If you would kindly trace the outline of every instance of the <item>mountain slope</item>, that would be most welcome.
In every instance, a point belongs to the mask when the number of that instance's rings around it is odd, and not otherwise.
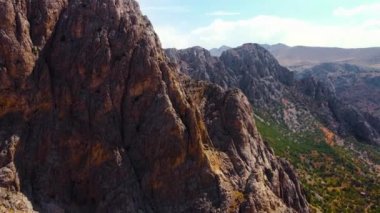
[[[366,116],[365,112],[356,109],[354,105],[348,105],[341,101],[329,83],[322,80],[315,79],[311,76],[303,78],[300,80],[295,77],[293,72],[279,65],[277,61],[270,53],[260,46],[256,44],[245,44],[245,45],[225,51],[219,58],[211,56],[207,50],[198,47],[181,50],[166,50],[167,55],[175,62],[179,62],[181,71],[188,74],[195,79],[211,81],[225,87],[231,87],[240,88],[248,98],[258,113],[266,117],[270,117],[278,122],[284,123],[288,128],[294,131],[306,130],[314,127],[319,122],[344,137],[354,135],[357,139],[366,143],[375,144],[379,144],[379,136],[376,123]],[[353,116],[346,116],[351,113]]]
[[[306,75],[298,78],[285,68],[280,66],[270,53],[258,45],[252,44],[246,44],[240,47],[225,51],[220,57],[213,57],[205,50],[199,47],[182,50],[171,49],[166,51],[171,61],[179,63],[181,72],[189,75],[193,78],[214,82],[228,88],[240,88],[254,107],[255,111],[255,117],[264,140],[271,145],[276,153],[288,159],[295,165],[304,185],[307,190],[307,196],[313,208],[325,211],[337,211],[360,212],[366,209],[375,212],[380,208],[377,204],[380,184],[377,179],[380,163],[378,141],[378,128],[373,121],[355,106],[346,103],[339,99],[331,82]]]
[[[251,106],[244,95],[236,90],[226,91],[217,86],[194,81],[178,74],[174,65],[168,62],[149,21],[142,15],[136,2],[129,0],[13,1],[0,0],[0,44],[0,148],[0,193],[5,199],[0,204],[0,209],[26,211],[32,211],[30,204],[20,191],[32,202],[34,209],[43,212],[261,212],[308,212],[308,204],[295,174],[288,163],[275,157],[271,149],[265,145],[256,129]],[[16,196],[21,196],[19,204],[14,205]]]
[[[353,105],[359,109],[360,111],[368,113],[380,119],[380,71],[375,69],[367,68],[348,64],[344,64],[324,63],[298,73],[296,78],[301,79],[312,77],[320,81],[329,82],[333,85],[336,96],[340,98],[344,102],[348,104]]]
[[[380,106],[375,100],[379,90],[367,81],[376,81],[377,71],[365,68],[366,71],[354,65],[324,64],[315,67],[309,70],[306,70],[297,74],[300,80],[298,86],[300,91],[312,99],[313,102],[317,103],[315,110],[326,123],[329,123],[329,127],[337,131],[342,135],[346,135],[350,132],[360,141],[371,144],[380,144],[380,139],[379,118],[376,114],[376,109]],[[331,111],[332,117],[329,118],[325,116],[327,111]],[[339,126],[330,120],[335,120],[342,125]]]
[[[166,50],[167,55],[170,57],[172,62],[178,62],[182,72],[188,74],[193,78],[199,80],[207,80],[226,88],[240,88],[255,108],[257,113],[262,113],[272,117],[279,122],[284,122],[292,129],[297,130],[301,128],[300,122],[310,122],[311,116],[300,106],[295,106],[296,98],[291,90],[289,85],[293,84],[293,74],[285,68],[281,67],[273,57],[259,45],[253,44],[245,44],[243,46],[225,51],[219,58],[214,57],[206,50],[198,47],[181,50]],[[293,109],[298,107],[298,111]],[[296,112],[300,114],[291,113]],[[285,114],[290,116],[283,116]]]

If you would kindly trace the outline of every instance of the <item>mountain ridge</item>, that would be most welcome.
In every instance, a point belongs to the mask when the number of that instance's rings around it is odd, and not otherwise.
[[[311,76],[298,77],[303,73],[293,72],[279,65],[276,59],[266,50],[258,44],[245,44],[241,46],[224,51],[220,57],[214,57],[207,50],[198,47],[179,50],[171,49],[165,51],[171,61],[178,63],[180,72],[190,76],[195,79],[214,82],[225,88],[239,88],[248,98],[255,110],[255,117],[265,141],[271,144],[277,154],[285,157],[297,166],[298,172],[302,174],[303,183],[308,189],[307,193],[311,198],[312,204],[321,210],[344,209],[347,202],[351,202],[348,208],[355,211],[361,211],[366,208],[361,193],[362,188],[349,185],[362,177],[366,179],[361,182],[370,196],[371,203],[376,203],[379,185],[371,185],[376,178],[379,155],[378,149],[379,139],[378,125],[375,120],[367,116],[366,112],[358,110],[356,106],[345,103],[338,97],[333,82]],[[342,187],[350,186],[348,193],[339,190],[335,191],[325,190],[336,186],[342,183]],[[324,183],[325,178],[334,182]],[[325,164],[324,160],[329,160],[329,164]],[[369,207],[377,208],[375,204]],[[373,144],[366,148],[368,144]],[[367,173],[363,174],[364,169]]]
[[[286,45],[264,45],[264,47],[270,51],[279,61],[282,65],[288,67],[292,69],[299,70],[305,68],[309,68],[315,65],[322,63],[345,63],[366,66],[379,69],[380,67],[380,47],[360,48],[350,48],[328,47],[319,47],[299,46],[295,46],[291,47]]]
[[[244,44],[244,45],[224,51],[220,57],[213,57],[206,49],[196,48],[190,48],[182,50],[167,50],[167,55],[175,61],[179,62],[182,72],[186,73],[198,80],[205,80],[213,82],[225,87],[235,87],[239,88],[246,94],[253,106],[261,112],[272,116],[276,120],[285,122],[287,126],[296,131],[300,128],[304,128],[306,123],[312,122],[320,120],[331,129],[339,134],[346,135],[350,132],[355,135],[360,133],[350,126],[350,122],[367,129],[371,136],[365,138],[368,143],[377,144],[379,137],[376,129],[370,126],[365,115],[355,110],[355,114],[359,117],[360,122],[354,119],[344,120],[342,116],[338,115],[342,110],[354,112],[348,107],[344,110],[345,107],[337,97],[333,90],[326,84],[316,81],[312,77],[299,81],[295,78],[295,73],[279,65],[279,62],[267,51],[258,44]],[[322,96],[318,97],[308,92],[309,90],[320,91]],[[202,57],[198,54],[195,52],[202,52]],[[319,88],[312,88],[314,86]]]
[[[323,63],[330,63],[351,64],[373,68],[380,69],[380,47],[352,48],[330,47],[306,46],[302,45],[290,46],[280,43],[271,45],[261,43],[260,45],[269,51],[279,61],[281,65],[289,68],[293,70],[300,71],[306,68],[310,68],[313,66]],[[214,48],[210,49],[211,55],[218,57],[225,51],[232,48],[224,45],[219,48]]]

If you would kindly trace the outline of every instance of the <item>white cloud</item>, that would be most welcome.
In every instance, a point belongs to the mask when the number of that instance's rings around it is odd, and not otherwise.
[[[225,11],[212,11],[214,12],[206,13],[207,16],[236,16],[241,14],[237,12]]]
[[[375,3],[371,4],[366,4],[362,5],[352,8],[346,8],[340,7],[335,10],[334,10],[333,14],[336,16],[347,17],[361,15],[367,15],[365,16],[372,15],[379,15],[380,7],[380,3]]]
[[[274,16],[257,16],[252,18],[233,21],[227,21],[220,19],[216,19],[209,25],[185,32],[180,32],[173,28],[157,27],[157,31],[160,37],[164,47],[172,47],[183,48],[198,45],[207,48],[218,47],[222,45],[235,46],[250,42],[275,44],[273,43],[284,43],[290,45],[327,46],[347,47],[348,48],[359,47],[380,46],[380,19],[368,20],[359,24],[343,26],[341,25],[320,25],[301,20]]]
[[[146,6],[142,4],[140,5],[143,10],[144,11],[148,12],[152,11],[163,12],[180,13],[189,12],[189,9],[187,7],[183,6]]]
[[[191,43],[192,39],[190,36],[177,31],[174,27],[168,26],[158,26],[153,28],[155,29],[155,30],[158,35],[163,46],[163,47],[168,48],[179,48],[179,49],[188,47],[193,46],[194,46],[194,43]]]

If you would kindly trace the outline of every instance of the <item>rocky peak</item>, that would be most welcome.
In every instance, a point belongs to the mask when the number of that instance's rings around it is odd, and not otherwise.
[[[231,49],[231,47],[223,45],[221,47],[217,48],[213,48],[209,50],[211,55],[217,57],[221,56],[221,54],[225,51],[229,49]]]
[[[248,98],[255,108],[257,113],[261,114],[263,113],[274,117],[276,120],[285,122],[290,127],[296,129],[300,128],[298,117],[311,117],[309,116],[304,116],[304,111],[302,116],[292,115],[288,118],[284,120],[284,116],[289,114],[288,111],[294,108],[292,93],[289,88],[293,81],[293,74],[288,70],[280,66],[276,60],[267,50],[256,44],[245,44],[236,48],[226,50],[219,58],[211,57],[206,60],[195,59],[191,49],[179,50],[176,51],[177,54],[168,54],[171,59],[173,55],[177,55],[175,60],[182,64],[181,71],[189,75],[194,79],[211,81],[225,88],[240,88]],[[283,101],[289,103],[285,107]],[[207,70],[202,67],[212,67]]]
[[[34,210],[45,212],[212,212],[266,212],[270,211],[291,212],[308,212],[308,205],[295,174],[289,165],[276,157],[263,142],[255,127],[251,106],[244,95],[237,90],[226,91],[217,86],[179,76],[176,65],[167,60],[149,21],[141,13],[136,2],[132,0],[91,0],[51,1],[38,0],[34,1],[0,1],[1,15],[8,20],[1,23],[0,41],[4,44],[0,49],[1,72],[0,107],[0,142],[5,141],[17,134],[17,146],[5,146],[4,150],[11,150],[14,155],[6,157],[0,172],[0,189],[17,197],[21,192],[32,202]],[[206,58],[211,56],[197,47],[192,53]],[[10,164],[15,165],[10,170],[13,178],[8,185],[6,167]],[[30,208],[28,201],[22,197],[23,206],[20,211]],[[12,200],[4,204],[0,208],[12,209]],[[8,188],[12,184],[20,187]]]
[[[196,79],[210,81],[226,88],[240,88],[255,108],[257,113],[269,117],[286,125],[290,130],[297,131],[307,130],[315,127],[314,125],[320,122],[338,134],[345,137],[352,136],[365,143],[378,144],[379,139],[378,122],[378,115],[376,118],[376,105],[368,99],[375,100],[378,88],[374,83],[378,74],[374,69],[368,70],[351,65],[323,64],[304,72],[295,74],[287,69],[279,65],[276,59],[264,48],[256,44],[245,44],[239,47],[227,50],[218,58],[214,58],[207,60],[198,60],[195,55],[190,56],[192,51],[187,50],[177,50],[176,61],[182,64],[181,71]],[[203,69],[211,60],[213,64],[222,64],[219,66],[212,66],[214,69]],[[359,94],[354,96],[356,100],[360,99],[363,101],[354,101],[349,98],[351,94]],[[371,96],[363,96],[363,91],[371,91]],[[348,92],[349,86],[355,85],[356,90]],[[215,73],[223,73],[222,77]],[[365,100],[361,97],[371,97]],[[363,106],[359,103],[369,103]]]
[[[171,62],[178,64],[181,72],[186,74],[190,76],[196,80],[205,80],[210,81],[216,83],[224,88],[227,88],[235,84],[236,80],[231,74],[229,70],[225,66],[217,57],[211,56],[210,52],[204,48],[198,47],[194,47],[182,50],[170,49],[165,50],[165,52]]]
[[[292,73],[286,69],[280,66],[276,59],[265,49],[258,44],[254,44],[248,43],[236,48],[225,51],[221,56],[221,60],[230,65],[231,69],[232,69],[239,73],[243,72],[247,72],[251,75],[257,76],[257,78],[262,78],[269,77],[286,84],[291,84],[292,78]]]

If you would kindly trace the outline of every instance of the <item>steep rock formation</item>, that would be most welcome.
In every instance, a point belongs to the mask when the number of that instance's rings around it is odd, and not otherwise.
[[[189,96],[190,96],[200,108],[200,112],[208,130],[208,136],[211,142],[205,146],[205,152],[211,163],[212,171],[219,175],[222,191],[236,190],[231,194],[238,203],[242,202],[242,206],[241,211],[253,212],[266,211],[288,211],[280,208],[276,210],[273,206],[278,206],[276,195],[280,197],[288,206],[292,206],[299,211],[304,211],[306,204],[295,174],[289,164],[285,161],[276,159],[271,148],[264,144],[255,126],[252,108],[247,98],[237,89],[224,92],[220,87],[202,82],[185,82]]]
[[[195,47],[186,50],[166,49],[165,51],[171,62],[179,65],[182,72],[190,76],[196,80],[204,80],[218,84],[224,88],[228,88],[232,86],[237,84],[238,79],[233,72],[229,69],[217,58],[211,56],[209,51],[200,47]]]
[[[255,113],[269,117],[277,121],[281,121],[290,129],[294,131],[301,131],[313,128],[320,122],[343,137],[354,136],[360,141],[371,144],[379,144],[379,119],[365,111],[360,110],[360,102],[352,103],[348,102],[347,88],[340,88],[339,85],[352,85],[352,81],[357,83],[356,88],[363,88],[363,84],[354,79],[345,78],[341,75],[331,79],[321,73],[319,77],[313,69],[302,74],[295,75],[287,69],[279,65],[277,61],[268,51],[256,44],[246,44],[242,46],[224,51],[219,58],[211,56],[207,50],[197,47],[181,50],[170,49],[165,52],[171,60],[180,64],[181,71],[195,79],[213,82],[227,88],[240,88],[248,98],[256,110]],[[366,81],[373,85],[369,99],[374,99],[371,103],[376,101],[376,72],[370,72],[361,82]],[[329,77],[332,72],[330,67]],[[371,111],[376,112],[376,108]]]
[[[285,68],[280,66],[276,60],[270,53],[260,46],[256,44],[246,44],[240,47],[224,51],[219,58],[211,56],[207,50],[198,47],[181,50],[173,50],[175,49],[165,50],[171,61],[180,63],[182,72],[188,74],[194,79],[210,81],[227,88],[240,88],[247,97],[256,110],[255,113],[262,114],[284,123],[291,129],[295,131],[302,130],[309,125],[305,125],[313,122],[313,118],[300,102],[292,88],[294,80],[293,74]]]
[[[380,145],[380,122],[379,110],[380,104],[377,97],[380,90],[371,82],[376,81],[376,77],[380,75],[376,70],[366,69],[352,65],[326,64],[322,64],[299,73],[297,77],[299,80],[297,86],[301,92],[310,98],[316,108],[313,110],[325,123],[329,124],[329,127],[337,131],[342,135],[352,134],[359,140],[367,143]]]
[[[290,85],[292,80],[292,73],[280,66],[274,58],[270,54],[257,44],[245,44],[239,48],[231,49],[224,52],[220,58],[235,74],[239,79],[238,86],[249,98],[256,108],[266,109],[270,109],[271,113],[277,113],[279,118],[281,118],[283,113],[281,110],[276,110],[282,106],[282,99],[286,97],[288,92],[286,87],[283,85]]]
[[[7,140],[0,142],[0,212],[7,212],[11,210],[18,212],[33,212],[32,206],[30,202],[22,193],[18,192],[20,189],[20,182],[17,170],[15,165],[14,160],[16,149],[20,139],[18,136],[13,135],[12,137]]]
[[[324,63],[297,73],[296,77],[299,79],[313,78],[322,82],[327,82],[331,85],[332,89],[338,98],[343,102],[354,106],[361,111],[372,115],[376,117],[380,118],[380,70],[348,64],[344,64]]]
[[[175,65],[168,63],[150,23],[141,13],[136,2],[132,0],[74,0],[68,1],[26,0],[14,1],[0,0],[0,18],[5,21],[0,23],[0,139],[1,149],[7,151],[1,155],[0,194],[12,194],[1,203],[0,209],[32,211],[29,201],[17,191],[21,190],[34,205],[34,209],[43,212],[264,212],[308,212],[308,205],[294,173],[289,164],[276,158],[257,133],[253,119],[252,110],[245,97],[238,91],[226,91],[216,86],[194,82],[178,75]],[[13,197],[20,200],[21,206],[13,205]]]

